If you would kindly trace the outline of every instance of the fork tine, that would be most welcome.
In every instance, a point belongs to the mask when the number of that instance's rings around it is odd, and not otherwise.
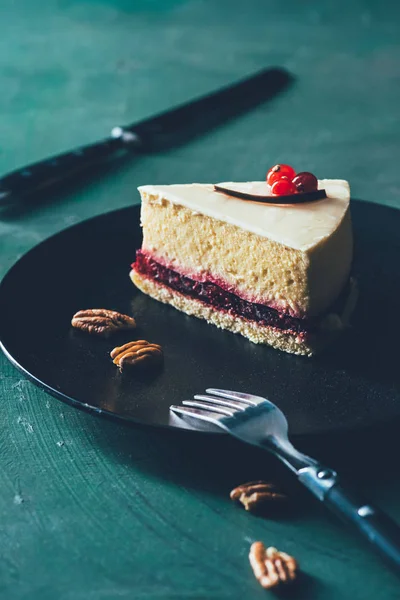
[[[215,406],[207,402],[201,401],[186,400],[182,402],[182,405],[191,407],[196,408],[203,409],[210,412],[220,414],[226,416],[232,416],[235,414],[235,410],[220,406]]]
[[[170,408],[171,411],[178,414],[190,417],[216,425],[220,425],[219,421],[224,417],[206,410],[201,409],[191,408],[184,406],[171,405]]]
[[[265,398],[249,394],[233,391],[211,388],[207,388],[206,392],[213,395],[225,398],[242,402],[246,404],[255,406],[268,400]]]
[[[246,410],[246,405],[242,402],[241,404],[239,401],[231,400],[226,400],[219,397],[212,396],[208,395],[200,395],[198,394],[194,396],[194,400],[203,400],[208,402],[214,405],[224,406],[228,408],[232,408],[235,410]]]

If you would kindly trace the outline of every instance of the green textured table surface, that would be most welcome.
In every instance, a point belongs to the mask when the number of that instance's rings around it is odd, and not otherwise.
[[[206,136],[169,153],[136,158],[119,170],[24,214],[0,219],[1,271],[3,275],[19,256],[44,238],[80,220],[137,201],[136,185],[147,183],[258,179],[273,162],[284,161],[322,176],[350,179],[354,197],[400,207],[398,163],[400,87],[399,4],[387,2],[278,2],[274,1],[126,0],[0,0],[0,170],[4,172],[50,154],[101,138],[115,125],[130,122],[213,89],[270,64],[286,65],[297,77],[297,82],[287,94]],[[32,386],[1,356],[0,509],[0,596],[5,599],[84,600],[127,598],[260,598],[268,596],[253,579],[247,558],[250,542],[259,539],[295,554],[307,576],[293,597],[309,600],[399,599],[399,582],[356,536],[329,517],[319,505],[293,485],[294,505],[289,515],[267,520],[251,516],[232,504],[227,496],[232,485],[254,477],[283,478],[291,488],[290,476],[267,457],[226,440],[214,442],[125,427],[73,410]],[[399,494],[398,434],[393,442],[380,432],[378,451],[362,436],[353,439],[314,441],[312,450],[348,474],[369,497],[400,520]],[[30,296],[21,282],[21,293]]]

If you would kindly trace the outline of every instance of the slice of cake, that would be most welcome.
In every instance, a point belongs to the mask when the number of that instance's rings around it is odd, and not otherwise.
[[[141,291],[188,314],[201,318],[221,328],[241,334],[256,343],[264,343],[293,354],[312,355],[346,324],[354,302],[354,287],[349,277],[352,260],[352,231],[349,207],[350,195],[348,182],[341,180],[320,180],[316,185],[318,198],[301,194],[291,200],[292,188],[280,186],[287,193],[281,198],[274,195],[266,182],[206,184],[143,186],[139,188],[142,200],[141,219],[143,230],[143,244],[132,267],[131,279]]]

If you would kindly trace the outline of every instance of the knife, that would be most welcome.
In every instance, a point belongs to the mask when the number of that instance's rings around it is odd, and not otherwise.
[[[275,96],[289,85],[294,78],[284,68],[268,68],[231,85],[155,116],[125,127],[114,127],[111,132],[111,136],[96,143],[80,147],[74,150],[54,156],[13,171],[0,178],[0,205],[6,205],[65,180],[83,171],[128,153],[151,153],[177,146],[215,126],[242,113]]]

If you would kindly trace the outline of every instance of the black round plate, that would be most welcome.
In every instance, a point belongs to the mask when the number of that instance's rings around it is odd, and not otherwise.
[[[137,249],[141,244],[138,207],[127,208],[97,217],[65,230],[38,245],[15,264],[3,280],[0,290],[0,332],[3,349],[12,362],[32,380],[57,397],[78,407],[136,423],[190,429],[190,425],[169,413],[169,406],[212,387],[246,391],[265,396],[275,402],[287,415],[291,434],[318,434],[371,425],[400,417],[399,386],[400,369],[398,346],[400,335],[399,318],[400,266],[400,211],[354,200],[352,207],[356,244],[355,272],[360,283],[360,298],[353,321],[353,328],[323,355],[311,359],[289,355],[264,346],[258,346],[237,335],[222,331],[195,318],[189,317],[142,294],[131,284],[128,274]],[[70,328],[71,317],[78,309],[97,308],[112,309],[134,315],[138,324],[137,336],[163,345],[166,363],[160,372],[146,375],[119,372],[110,360],[109,353],[113,347],[132,339],[132,334],[121,334],[106,341]]]

